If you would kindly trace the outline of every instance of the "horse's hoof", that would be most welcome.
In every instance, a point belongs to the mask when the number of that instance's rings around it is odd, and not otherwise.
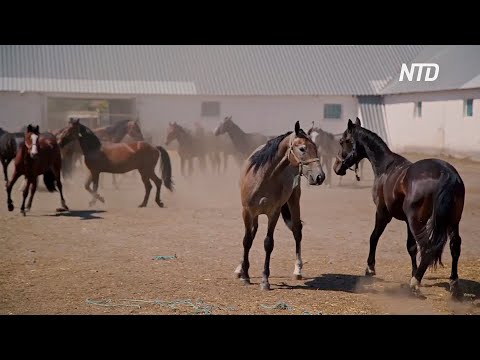
[[[303,278],[301,274],[294,274],[293,277],[294,280],[302,280]]]
[[[365,271],[365,275],[368,276],[372,276],[376,275],[375,269],[369,269],[371,268],[367,266],[366,270]]]
[[[26,211],[25,210],[21,210],[21,215],[22,213],[25,218],[26,215]]]
[[[463,299],[463,293],[460,289],[459,284],[459,280],[457,279],[455,280],[450,280],[449,285],[449,289],[451,296],[453,300],[459,301]]]
[[[164,207],[164,203],[161,201],[156,201],[156,202],[160,208],[163,208]]]
[[[8,209],[10,212],[14,210],[14,205],[12,204],[8,204]]]
[[[241,277],[241,273],[239,273],[235,272],[234,274],[234,278],[239,279]]]
[[[267,291],[270,290],[270,285],[267,281],[267,283],[262,282],[260,285],[260,289],[263,291]]]
[[[89,203],[89,207],[92,207],[95,203],[95,201],[90,201]]]
[[[57,207],[56,212],[64,212],[69,211],[68,207],[63,207],[65,208],[58,208]]]
[[[139,208],[143,208],[146,207],[146,204],[141,204],[137,207]]]
[[[241,283],[242,281],[243,285],[250,285],[251,283],[249,278],[241,278]]]
[[[103,203],[105,203],[105,199],[101,196],[98,196],[98,200]]]

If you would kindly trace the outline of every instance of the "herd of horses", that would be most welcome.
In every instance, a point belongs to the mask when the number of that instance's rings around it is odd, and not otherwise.
[[[302,259],[301,254],[302,226],[300,204],[302,177],[306,178],[309,185],[314,186],[331,183],[331,171],[343,178],[349,169],[354,171],[359,181],[358,169],[362,170],[364,161],[370,161],[374,175],[372,195],[376,206],[375,225],[370,237],[370,248],[365,276],[375,276],[375,257],[377,244],[386,227],[393,218],[405,222],[407,229],[407,251],[411,258],[412,268],[410,286],[412,293],[418,295],[420,283],[428,267],[436,267],[441,261],[443,250],[449,238],[452,259],[450,289],[452,296],[458,298],[461,294],[458,283],[458,264],[461,248],[459,228],[464,206],[465,186],[459,174],[451,164],[438,159],[425,159],[413,163],[400,155],[392,152],[380,136],[362,126],[360,119],[348,122],[347,129],[338,137],[312,125],[306,133],[297,120],[293,130],[272,138],[258,133],[246,133],[227,116],[211,133],[197,123],[193,131],[174,123],[169,123],[166,135],[166,145],[177,139],[182,175],[192,175],[194,158],[199,160],[200,170],[204,172],[208,158],[215,172],[220,173],[222,156],[225,170],[230,156],[241,166],[240,191],[244,227],[243,256],[234,274],[245,283],[250,283],[249,270],[249,253],[258,228],[258,217],[265,214],[268,219],[267,233],[264,242],[265,258],[261,289],[269,290],[270,259],[274,246],[274,231],[280,215],[292,233],[295,241],[296,257],[293,275],[297,280],[302,278]],[[144,140],[138,121],[126,120],[106,127],[93,130],[82,124],[79,119],[71,119],[65,128],[42,133],[38,126],[27,125],[20,133],[9,133],[0,129],[0,159],[4,168],[8,211],[14,210],[11,194],[15,182],[23,175],[26,180],[21,211],[24,215],[31,207],[37,184],[37,177],[42,174],[47,191],[60,193],[61,206],[58,211],[68,211],[62,188],[62,179],[71,176],[73,165],[82,159],[89,173],[84,188],[92,195],[91,206],[98,200],[104,202],[104,198],[98,194],[100,173],[123,174],[137,169],[145,186],[145,195],[140,207],[147,206],[153,182],[156,187],[155,203],[161,207],[160,191],[162,184],[173,192],[172,167],[168,152],[161,146],[154,146]],[[14,159],[14,172],[12,178],[8,179],[7,166]],[[160,159],[161,180],[155,173],[155,168]],[[417,267],[417,252],[421,261]],[[25,204],[30,190],[30,199]]]

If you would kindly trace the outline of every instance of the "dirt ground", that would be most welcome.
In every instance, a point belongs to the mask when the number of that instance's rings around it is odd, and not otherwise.
[[[16,208],[12,213],[7,211],[5,190],[0,192],[0,314],[317,314],[480,314],[480,249],[478,216],[480,212],[480,164],[462,160],[449,159],[458,169],[466,184],[466,204],[460,229],[463,242],[459,266],[460,284],[465,293],[464,302],[452,302],[448,292],[451,256],[447,245],[443,256],[445,267],[426,272],[422,292],[426,299],[411,298],[407,288],[410,278],[410,259],[406,249],[406,229],[404,223],[393,220],[380,240],[377,252],[377,276],[373,279],[364,276],[369,246],[369,237],[374,225],[374,207],[371,196],[372,173],[369,163],[365,164],[365,176],[358,184],[350,172],[342,181],[342,186],[310,187],[302,181],[302,217],[305,223],[302,246],[304,280],[292,280],[295,257],[294,238],[281,220],[277,226],[271,264],[271,292],[261,291],[259,286],[264,260],[263,240],[266,230],[266,217],[260,217],[260,227],[250,255],[252,285],[244,286],[232,274],[242,255],[243,227],[238,186],[238,168],[231,167],[226,175],[196,175],[184,180],[179,174],[178,157],[172,152],[176,192],[172,193],[162,187],[162,199],[167,207],[159,209],[151,197],[147,208],[137,209],[143,197],[143,186],[137,174],[118,178],[120,190],[113,190],[110,174],[104,174],[102,194],[107,202],[88,208],[89,194],[83,189],[84,173],[78,174],[74,184],[66,185],[65,197],[72,211],[67,214],[55,214],[55,208],[60,205],[58,193],[37,192],[31,212],[25,218],[18,212],[21,203],[20,180],[13,195]],[[420,155],[406,155],[411,159],[419,159]],[[156,256],[177,256],[162,260]],[[340,178],[334,175],[334,185]]]

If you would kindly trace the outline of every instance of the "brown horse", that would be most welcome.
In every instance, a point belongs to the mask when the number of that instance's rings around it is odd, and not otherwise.
[[[249,272],[249,252],[258,228],[258,215],[265,214],[268,218],[268,229],[264,244],[266,254],[261,289],[269,291],[270,287],[268,279],[270,274],[269,264],[274,245],[274,230],[281,213],[286,224],[293,234],[296,244],[296,259],[294,275],[297,279],[301,279],[302,260],[301,255],[302,225],[300,214],[300,199],[301,191],[300,180],[302,175],[308,179],[310,185],[321,185],[325,178],[318,155],[316,146],[302,129],[301,130],[298,120],[295,125],[295,131],[286,133],[270,140],[250,155],[242,172],[240,184],[245,232],[243,241],[244,253],[243,259],[235,271],[236,275],[246,284],[250,283]]]
[[[139,124],[139,120],[129,120],[127,119],[118,121],[110,125],[92,129],[95,135],[103,142],[119,143],[125,141],[124,139],[127,137],[134,141],[144,141],[144,137]],[[118,189],[115,174],[112,174],[112,183],[115,188]],[[77,144],[76,149],[82,150]],[[101,181],[102,185],[103,187],[103,181]]]
[[[25,140],[18,149],[14,163],[15,167],[11,181],[7,185],[7,202],[9,211],[14,211],[14,206],[11,197],[11,192],[15,183],[20,176],[24,175],[28,183],[23,190],[23,200],[21,208],[21,212],[25,216],[27,211],[31,209],[33,198],[35,194],[37,186],[37,177],[43,174],[45,186],[49,192],[55,192],[57,187],[60,194],[62,208],[57,209],[57,211],[67,211],[68,209],[63,195],[61,179],[61,155],[59,146],[54,135],[49,133],[39,134],[39,126],[28,125],[25,134]],[[30,196],[27,207],[25,209],[25,203],[29,192],[31,186]]]
[[[85,189],[94,197],[90,202],[90,206],[94,205],[97,199],[104,203],[106,201],[97,193],[100,172],[103,172],[115,174],[126,173],[136,169],[140,174],[145,187],[145,194],[143,202],[138,207],[146,207],[152,187],[150,180],[154,182],[156,186],[156,192],[155,201],[160,207],[164,206],[160,199],[160,192],[162,181],[155,173],[155,167],[161,155],[161,166],[162,178],[165,185],[170,191],[173,191],[173,182],[171,178],[172,172],[170,158],[167,151],[160,146],[155,147],[146,142],[142,141],[127,143],[107,143],[102,145],[98,137],[94,134],[92,130],[80,123],[79,119],[75,120],[71,119],[69,124],[61,133],[59,142],[62,146],[74,140],[78,140],[82,149],[84,156],[86,165],[90,172],[90,174],[85,184]],[[93,181],[93,189],[90,189],[90,185]]]
[[[178,144],[178,153],[180,160],[181,175],[184,176],[186,175],[184,168],[186,164],[188,167],[188,175],[191,176],[193,172],[193,159],[198,158],[200,166],[200,171],[204,172],[206,168],[206,162],[207,148],[203,138],[202,134],[194,133],[175,122],[170,122],[166,132],[166,145],[169,145],[172,141],[177,140]]]
[[[416,293],[427,268],[441,263],[441,258],[444,247],[449,237],[452,262],[450,281],[450,291],[454,297],[461,295],[458,283],[458,263],[461,246],[459,227],[464,205],[465,191],[464,183],[455,168],[447,162],[437,159],[425,159],[413,163],[390,150],[383,140],[376,134],[362,127],[358,117],[355,124],[349,119],[347,129],[340,140],[341,150],[333,168],[336,174],[344,176],[348,168],[364,158],[368,159],[372,165],[375,178],[372,193],[376,208],[375,227],[370,238],[370,250],[367,262],[366,275],[375,275],[375,256],[378,240],[393,217],[407,223],[407,248],[412,264],[412,278],[410,284],[412,291]],[[417,268],[417,245],[420,251],[421,261]]]

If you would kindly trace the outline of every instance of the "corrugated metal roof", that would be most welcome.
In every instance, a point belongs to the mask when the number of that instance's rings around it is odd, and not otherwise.
[[[394,94],[418,92],[435,91],[480,87],[480,45],[439,45],[437,46],[429,46],[419,53],[417,57],[407,63],[409,68],[411,63],[436,63],[439,67],[439,73],[437,79],[431,82],[417,81],[410,82],[405,78],[403,82],[399,82],[400,68],[394,78],[379,94]],[[416,71],[414,78],[416,81]]]
[[[293,45],[287,46],[265,45],[152,45],[0,45],[0,91],[74,92],[116,94],[182,94],[221,95],[363,95],[376,94],[398,71],[402,63],[416,57],[425,46],[417,45],[377,45],[373,46],[347,45]]]
[[[378,135],[389,145],[389,140],[387,135],[385,110],[383,99],[381,96],[359,96],[358,98],[361,115],[362,126],[374,132]]]

